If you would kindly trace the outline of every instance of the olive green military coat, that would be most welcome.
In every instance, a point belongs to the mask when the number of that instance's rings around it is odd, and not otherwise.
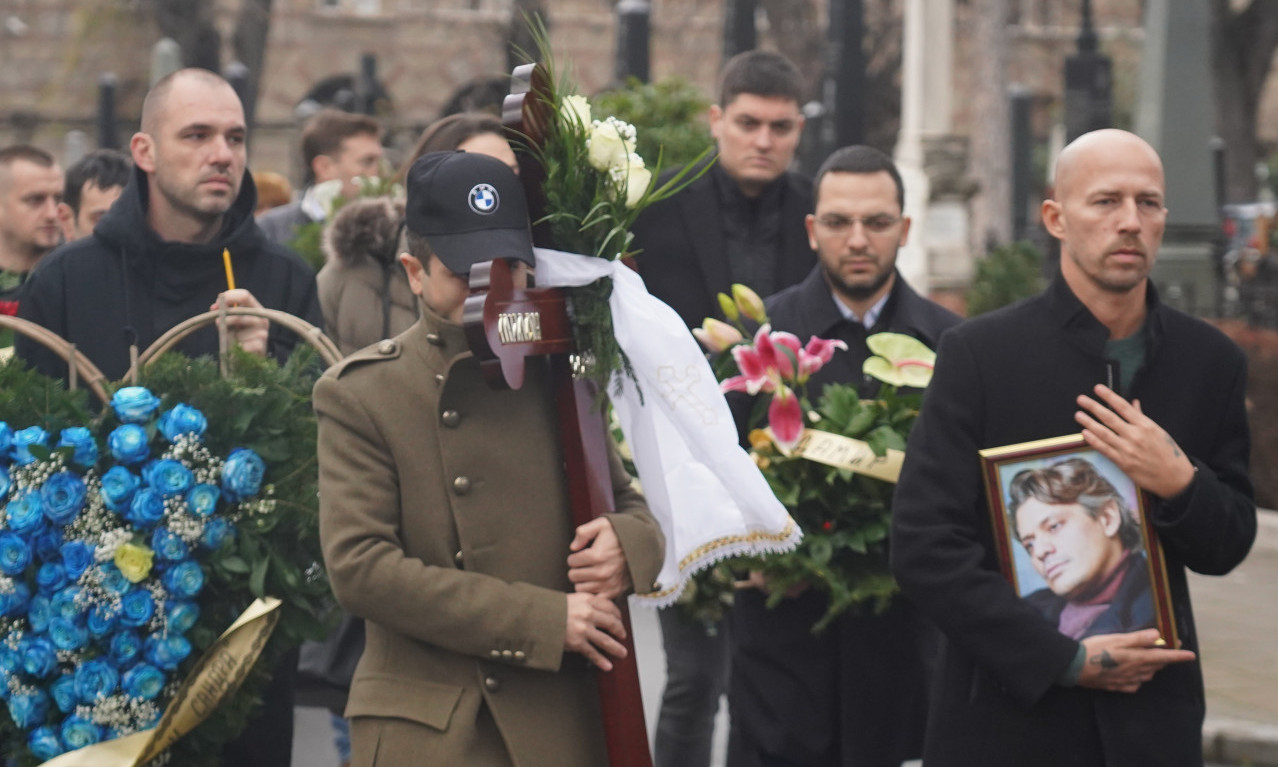
[[[422,320],[395,339],[363,350],[331,369],[315,386],[314,403],[319,423],[320,527],[325,560],[339,604],[367,621],[366,649],[354,676],[346,714],[352,721],[353,766],[386,765],[598,767],[607,764],[593,668],[580,655],[564,652],[568,545],[573,535],[548,376],[544,366],[533,364],[523,390],[499,392],[487,386],[459,328],[425,309]],[[626,554],[632,581],[641,592],[650,589],[660,569],[664,547],[662,534],[614,453],[611,458],[617,512],[608,516]]]

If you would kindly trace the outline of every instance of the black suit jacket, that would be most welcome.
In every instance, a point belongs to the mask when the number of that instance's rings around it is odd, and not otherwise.
[[[681,192],[646,209],[632,227],[634,237],[632,249],[643,249],[635,260],[649,292],[675,309],[688,327],[699,327],[706,316],[723,317],[715,295],[730,292],[732,280],[724,234],[723,214],[715,177],[719,170],[712,168]],[[809,245],[803,219],[813,208],[811,180],[788,170],[775,183],[781,184],[781,209],[780,257],[777,261],[775,284],[779,289],[799,283],[817,261]],[[671,174],[663,174],[662,183]]]

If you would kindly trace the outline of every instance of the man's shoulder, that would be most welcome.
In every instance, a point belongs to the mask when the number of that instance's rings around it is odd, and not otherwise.
[[[1215,354],[1239,361],[1245,359],[1245,353],[1231,337],[1220,328],[1208,321],[1161,303],[1158,312],[1166,344],[1184,349],[1190,354],[1202,358],[1210,354]]]
[[[404,352],[404,340],[398,337],[394,339],[384,339],[354,352],[332,366],[322,376],[326,379],[348,381],[353,378],[361,378],[365,376],[377,376],[390,373],[390,369],[383,364],[401,359]]]
[[[94,235],[62,244],[40,259],[32,271],[29,282],[47,280],[50,276],[64,274],[81,275],[86,279],[92,279],[92,272],[85,272],[82,268],[87,266],[98,267],[92,271],[97,271],[105,265],[103,257],[113,250]]]
[[[309,216],[303,211],[300,200],[275,207],[263,213],[256,218],[257,223],[271,240],[280,243],[290,241],[296,234],[296,230],[302,225],[310,222]]]

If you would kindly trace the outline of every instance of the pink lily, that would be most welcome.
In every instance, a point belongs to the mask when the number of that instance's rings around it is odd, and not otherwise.
[[[841,340],[820,338],[816,336],[812,336],[806,346],[798,353],[799,365],[799,379],[800,383],[806,382],[811,376],[831,361],[836,350],[847,350],[847,344]]]
[[[769,425],[776,443],[787,452],[797,444],[804,430],[802,405],[796,393],[788,387],[781,385],[774,393],[768,408]]]
[[[798,338],[792,334],[780,332],[772,333],[769,324],[761,326],[755,336],[753,345],[742,344],[732,348],[732,354],[742,375],[727,379],[720,385],[723,391],[744,391],[752,395],[762,392],[771,393],[787,381],[792,381],[800,347]]]
[[[735,345],[741,343],[744,339],[742,333],[731,325],[713,318],[707,317],[700,328],[693,328],[692,333],[707,350],[715,354],[720,354]]]

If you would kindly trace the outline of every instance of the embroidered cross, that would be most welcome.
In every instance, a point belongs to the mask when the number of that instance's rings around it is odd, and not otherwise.
[[[672,409],[677,409],[681,403],[685,403],[697,413],[705,425],[714,425],[717,421],[713,410],[692,390],[701,380],[695,366],[689,365],[681,376],[672,366],[659,366],[657,377],[661,395],[668,403]]]

